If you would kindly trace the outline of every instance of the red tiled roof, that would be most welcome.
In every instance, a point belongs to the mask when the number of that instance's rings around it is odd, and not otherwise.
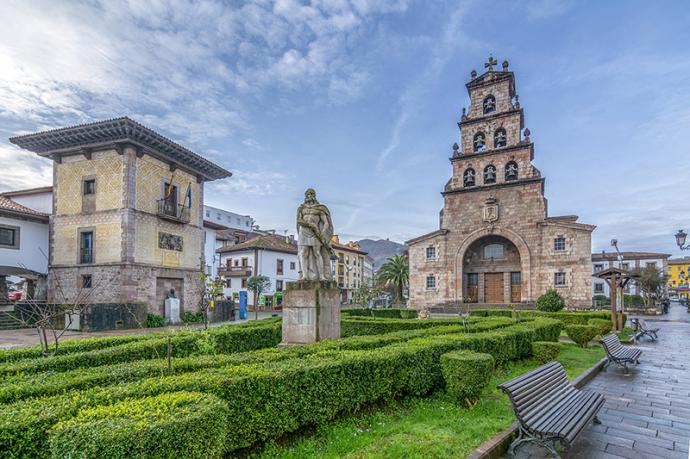
[[[16,190],[8,191],[0,193],[0,196],[9,197],[23,195],[37,194],[44,193],[53,192],[53,186],[43,186],[45,187],[40,187],[28,189]]]
[[[27,216],[47,221],[48,219],[48,214],[36,211],[13,201],[11,199],[1,196],[0,197],[0,211],[4,211],[12,214],[16,214],[22,216]]]
[[[267,234],[256,237],[236,245],[221,247],[215,251],[219,253],[233,252],[256,249],[270,250],[280,252],[297,254],[297,244],[293,242],[286,242],[285,237],[271,234]]]

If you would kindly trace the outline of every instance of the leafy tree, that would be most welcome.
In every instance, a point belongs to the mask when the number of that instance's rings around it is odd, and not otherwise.
[[[392,257],[388,258],[387,262],[382,266],[377,273],[377,281],[386,286],[393,286],[395,289],[396,303],[403,303],[403,289],[409,285],[409,261],[407,257],[402,255],[395,255]]]
[[[565,301],[561,295],[554,289],[550,289],[539,297],[536,302],[536,308],[539,310],[549,312],[557,312],[565,308]]]
[[[653,305],[657,298],[661,298],[663,288],[669,278],[664,272],[654,267],[649,266],[644,268],[638,269],[634,272],[640,277],[634,280],[642,292],[645,304],[647,306]]]
[[[270,279],[267,277],[262,275],[250,277],[247,281],[247,288],[254,293],[254,303],[255,319],[258,319],[258,306],[259,298],[262,292],[270,287]]]

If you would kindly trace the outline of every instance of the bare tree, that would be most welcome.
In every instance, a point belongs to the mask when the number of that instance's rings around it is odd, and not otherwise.
[[[41,351],[41,355],[46,356],[58,354],[60,340],[66,331],[70,329],[76,316],[80,316],[90,304],[90,299],[98,289],[100,281],[93,285],[82,285],[73,300],[68,301],[61,284],[59,277],[54,276],[53,280],[55,284],[56,297],[61,300],[55,302],[39,301],[30,296],[15,305],[15,312],[13,316],[21,327],[34,328],[38,334]]]
[[[203,270],[200,274],[200,278],[203,283],[203,288],[199,305],[199,308],[202,313],[204,320],[204,328],[208,330],[209,320],[209,312],[215,309],[216,303],[222,296],[223,280],[218,278],[213,279],[212,276],[204,274]]]

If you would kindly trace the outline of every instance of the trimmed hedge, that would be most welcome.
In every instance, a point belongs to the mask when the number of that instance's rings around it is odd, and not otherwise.
[[[230,415],[228,404],[212,395],[189,392],[176,392],[135,400],[130,400],[113,405],[86,409],[69,421],[58,423],[50,432],[50,447],[53,458],[100,458],[107,459],[130,458],[219,458],[223,456]]]
[[[558,312],[564,309],[566,305],[565,301],[562,297],[557,290],[552,288],[548,290],[543,294],[539,296],[535,304],[537,310],[548,312]]]
[[[549,362],[555,360],[559,353],[561,348],[559,342],[550,342],[536,341],[532,343],[532,350],[534,358],[541,364],[544,364]]]
[[[569,325],[564,328],[568,337],[581,347],[586,348],[589,342],[597,336],[599,332],[599,328],[595,326],[587,325]]]
[[[419,329],[450,325],[455,325],[462,326],[462,320],[453,318],[445,319],[412,320],[404,319],[375,319],[363,317],[354,317],[341,319],[341,336],[346,337],[355,336],[384,334],[398,331]],[[506,318],[494,318],[490,319],[472,319],[465,322],[468,324],[468,331],[482,331],[510,325],[516,322],[514,320]]]
[[[516,310],[522,319],[538,317],[546,317],[556,319],[561,321],[566,325],[586,325],[590,319],[607,319],[610,321],[610,311],[584,311],[570,312],[566,311],[554,312],[548,312],[532,310]],[[499,316],[511,316],[512,309],[481,309],[470,311],[470,316],[486,317]],[[625,313],[622,320],[627,320]]]
[[[65,371],[83,367],[89,367],[148,359],[155,359],[167,356],[168,336],[172,340],[172,357],[185,357],[191,355],[208,353],[209,343],[214,353],[228,353],[241,352],[275,346],[281,342],[281,324],[275,321],[265,324],[253,324],[249,326],[232,325],[212,328],[206,330],[173,332],[163,337],[159,335],[154,339],[144,339],[98,350],[80,352],[46,358],[40,358],[0,364],[0,375],[5,376],[16,374],[46,371]]]
[[[250,352],[225,355],[212,355],[177,358],[173,359],[170,373],[167,367],[167,359],[155,359],[76,369],[58,373],[29,373],[6,378],[0,385],[0,403],[8,403],[31,397],[43,397],[58,394],[68,390],[83,389],[134,381],[150,377],[175,375],[210,368],[228,367],[238,365],[299,358],[320,352],[331,350],[353,350],[374,349],[420,337],[436,334],[449,334],[466,332],[461,326],[452,325],[425,329],[391,333],[383,335],[361,336],[325,341],[309,345],[280,348],[270,348]]]
[[[597,327],[599,331],[598,332],[599,336],[604,336],[611,332],[612,328],[612,323],[611,319],[589,319],[587,323],[588,325]]]
[[[55,357],[75,353],[103,349],[129,343],[157,339],[171,335],[176,335],[184,331],[159,331],[161,332],[145,333],[95,338],[85,338],[66,340],[61,341],[59,347],[59,354]],[[39,346],[32,347],[0,350],[0,363],[5,362],[11,362],[29,359],[33,359],[41,357]],[[251,328],[280,323],[280,318],[268,318],[257,321],[253,321],[241,324],[216,327],[219,329],[223,329],[227,327],[246,328]]]
[[[352,317],[369,317],[382,318],[405,319],[416,319],[418,316],[418,310],[411,308],[376,308],[372,309],[366,308],[347,308],[345,309],[341,309],[341,315],[343,318]]]
[[[494,367],[494,358],[488,354],[462,350],[458,350],[441,355],[440,361],[442,373],[446,384],[447,392],[457,400],[471,406],[474,404],[481,394],[482,390],[487,386],[491,379]]]
[[[129,383],[69,392],[47,398],[26,400],[0,407],[0,451],[11,457],[47,457],[47,433],[56,423],[67,421],[86,409],[103,405],[111,405],[127,399],[139,399],[177,391],[192,391],[215,395],[228,403],[231,422],[227,427],[227,451],[249,446],[256,441],[276,437],[303,427],[333,419],[339,412],[355,410],[366,404],[406,394],[421,395],[443,385],[439,356],[452,350],[465,349],[490,353],[498,363],[530,355],[532,340],[557,340],[561,327],[559,320],[539,319],[484,333],[461,333],[419,338],[378,349],[355,351],[332,350],[287,360],[209,369],[172,376],[151,378]]]

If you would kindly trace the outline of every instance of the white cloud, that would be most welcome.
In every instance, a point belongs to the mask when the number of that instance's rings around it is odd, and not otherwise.
[[[2,180],[0,182],[0,192],[12,190],[32,188],[52,185],[52,161],[47,159],[42,158],[35,154],[12,146],[0,145],[0,162],[3,166]]]
[[[206,186],[209,190],[222,193],[236,193],[241,196],[268,196],[283,192],[287,189],[288,176],[280,172],[269,171],[249,171],[233,170],[233,176],[229,179],[212,182]]]

